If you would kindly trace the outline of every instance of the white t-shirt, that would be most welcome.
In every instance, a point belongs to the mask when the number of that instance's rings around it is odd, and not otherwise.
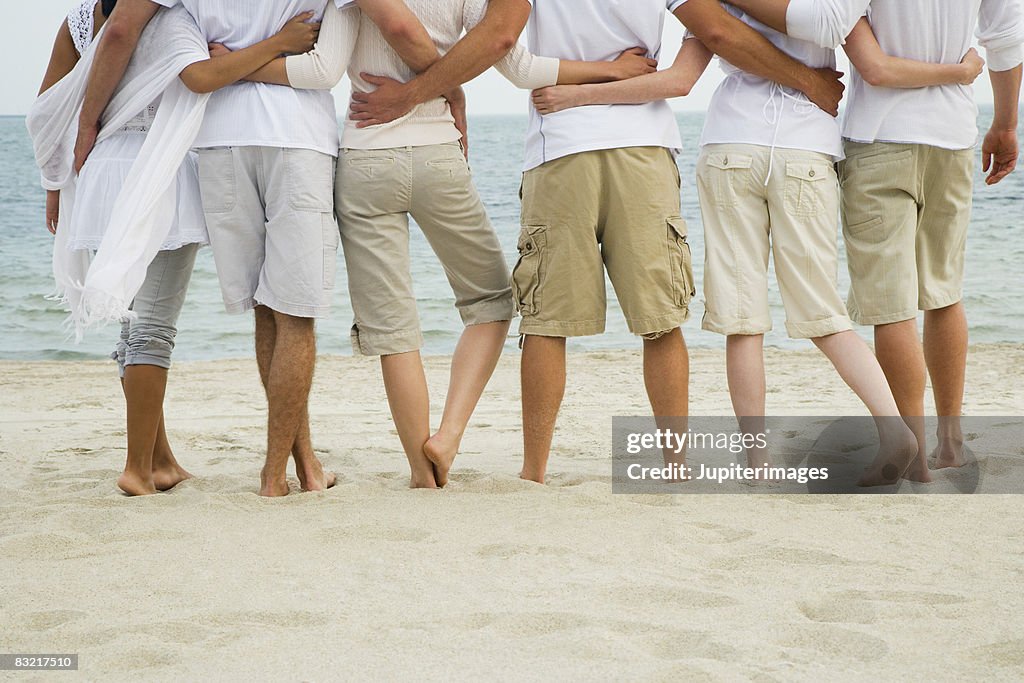
[[[836,119],[809,101],[804,94],[740,70],[723,59],[720,64],[726,76],[715,92],[708,108],[701,144],[739,143],[820,152],[838,160],[843,156],[840,126]],[[823,46],[776,31],[727,4],[726,9],[764,36],[781,51],[812,68],[836,68],[835,45]],[[830,14],[821,25],[825,29],[834,24],[828,34],[846,36],[860,18],[869,0],[838,0],[843,11]],[[813,0],[820,7],[825,4],[820,0]]]
[[[212,95],[195,147],[250,146],[308,149],[336,156],[339,144],[337,117],[332,96],[326,91],[297,90],[284,86],[247,82],[240,82],[222,89]],[[321,18],[329,0],[158,0],[154,1],[168,7],[183,5],[195,19],[205,38],[210,42],[220,43],[232,50],[245,48],[272,36],[294,17],[306,11],[313,11]]]
[[[660,53],[666,10],[673,11],[687,0],[529,0],[534,7],[527,31],[529,50],[535,55],[569,60],[598,61],[614,60],[621,52],[634,47],[644,47],[650,57],[657,58]],[[558,158],[586,151],[642,146],[662,147],[677,151],[682,147],[676,119],[665,100],[639,105],[601,105],[576,108],[542,116],[531,106],[524,168],[528,170]]]
[[[882,48],[888,55],[936,63],[957,64],[970,47],[975,29],[981,46],[985,48],[988,68],[995,71],[1009,70],[1022,63],[1024,38],[1024,22],[1020,0],[872,0],[867,15]],[[956,150],[971,148],[977,143],[977,110],[971,86],[949,85],[915,89],[898,89],[870,86],[854,68],[843,125],[843,137],[860,142],[876,141],[921,144]]]

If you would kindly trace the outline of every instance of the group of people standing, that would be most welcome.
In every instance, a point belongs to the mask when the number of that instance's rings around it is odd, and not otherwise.
[[[61,79],[80,79],[75,181],[53,184],[46,215],[52,231],[68,230],[70,249],[113,251],[103,229],[117,212],[161,103],[155,102],[110,134],[108,109],[143,34],[159,11],[196,27],[209,53],[185,60],[179,78],[194,93],[210,93],[196,137],[173,178],[175,219],[160,230],[159,249],[134,293],[117,352],[128,406],[128,458],[119,485],[129,495],[169,489],[190,475],[176,462],[165,432],[162,407],[176,325],[198,246],[210,242],[228,312],[255,311],[256,358],[269,406],[267,450],[259,493],[284,496],[291,457],[303,490],[324,490],[335,482],[313,453],[307,404],[315,361],[314,320],[329,312],[338,243],[343,245],[354,316],[352,346],[362,354],[380,356],[387,396],[415,487],[443,487],[477,402],[496,366],[515,312],[521,315],[524,478],[543,483],[566,380],[565,339],[604,332],[608,274],[631,331],[643,340],[645,386],[655,415],[665,419],[689,414],[689,360],[681,328],[696,292],[675,156],[684,144],[666,99],[687,95],[717,53],[726,74],[708,109],[697,176],[706,245],[703,328],[726,335],[729,390],[742,429],[756,430],[766,411],[763,334],[771,328],[766,270],[773,254],[790,336],[813,340],[876,419],[882,448],[863,485],[930,480],[923,417],[926,372],[931,374],[939,416],[960,416],[968,342],[962,294],[965,243],[973,190],[977,110],[970,85],[985,68],[971,44],[975,29],[987,56],[996,114],[981,150],[988,183],[996,184],[1014,169],[1024,36],[1021,0],[652,0],[137,0],[84,0],[61,29],[40,98]],[[519,257],[511,274],[472,180],[467,158],[464,83],[493,66],[519,87],[532,91],[523,180]],[[410,215],[421,228],[444,268],[465,328],[452,358],[451,381],[438,430],[432,430],[408,247]],[[671,68],[656,70],[667,12],[687,26],[686,38]],[[940,421],[936,466],[963,464],[958,420]],[[838,291],[836,239],[841,215],[852,283],[847,303]],[[834,67],[842,44],[854,66],[843,125],[836,119],[844,88]],[[348,73],[353,99],[340,135],[330,91]],[[852,322],[875,326],[875,354],[852,330]],[[924,345],[918,337],[917,311],[925,310]],[[77,57],[87,52],[91,61],[76,74]]]

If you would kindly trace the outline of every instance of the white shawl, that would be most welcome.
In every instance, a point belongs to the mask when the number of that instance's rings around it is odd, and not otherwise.
[[[97,143],[113,134],[159,97],[161,101],[151,129],[114,206],[104,237],[91,265],[87,251],[68,249],[76,177],[72,166],[78,119],[99,39],[93,42],[72,72],[37,98],[26,120],[45,190],[61,190],[60,212],[53,256],[56,298],[67,304],[78,339],[90,325],[132,317],[129,307],[143,283],[148,268],[169,233],[176,208],[177,172],[199,132],[209,96],[190,92],[178,77],[186,66],[209,57],[207,43],[185,8],[160,9],[142,34],[126,73],[103,115]]]

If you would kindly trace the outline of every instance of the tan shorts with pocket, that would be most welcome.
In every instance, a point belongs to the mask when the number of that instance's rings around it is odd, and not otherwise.
[[[786,330],[792,338],[818,338],[853,328],[838,288],[839,186],[831,157],[817,152],[776,148],[770,178],[768,166],[773,155],[769,147],[743,144],[706,144],[697,165],[698,192],[703,216],[705,244],[704,292],[707,305],[702,328],[725,335],[760,335],[772,329],[767,280],[770,255],[774,257],[775,271],[786,313]]]
[[[962,300],[966,241],[972,205],[975,150],[949,150],[923,145],[888,143],[865,144],[846,141],[846,160],[839,165],[843,194],[843,220],[851,282],[848,308],[855,322],[866,325],[880,325],[915,319],[919,310],[938,310]]]
[[[516,305],[522,316],[520,334],[559,337],[595,335],[604,331],[606,319],[605,269],[613,286],[631,332],[651,339],[680,326],[688,318],[689,304],[694,291],[691,257],[685,222],[680,216],[679,172],[672,154],[665,148],[635,147],[585,152],[557,159],[524,173],[522,195],[522,227],[518,245],[519,258],[512,274]]]
[[[415,219],[441,263],[455,297],[455,305],[465,326],[511,320],[513,309],[508,267],[499,241],[473,183],[470,169],[458,143],[375,150],[343,149],[338,164],[336,201],[354,317],[351,338],[355,352],[365,355],[391,355],[419,350],[423,343],[413,284],[409,247],[409,216]]]

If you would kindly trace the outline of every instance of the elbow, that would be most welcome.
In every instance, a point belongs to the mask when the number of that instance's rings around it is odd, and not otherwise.
[[[874,63],[863,66],[857,68],[862,78],[868,85],[876,87],[887,87],[890,83],[887,73],[884,67],[879,64]]]
[[[136,26],[131,22],[123,18],[119,17],[117,13],[113,13],[105,25],[103,40],[104,44],[134,49],[135,46],[141,33],[141,28]]]
[[[500,30],[494,37],[493,41],[491,42],[496,60],[500,59],[507,55],[515,46],[519,36],[508,30]]]
[[[736,33],[730,25],[732,21],[730,16],[726,15],[725,20],[706,22],[702,25],[690,27],[691,32],[711,51],[717,54],[723,49],[728,51],[733,44]]]
[[[403,16],[399,17],[392,17],[390,16],[379,19],[378,27],[381,32],[387,39],[389,43],[396,42],[412,42],[419,38],[418,24],[408,17]]]
[[[190,91],[196,94],[209,94],[218,89],[210,79],[194,73],[190,73],[188,68],[180,76],[182,82]]]

